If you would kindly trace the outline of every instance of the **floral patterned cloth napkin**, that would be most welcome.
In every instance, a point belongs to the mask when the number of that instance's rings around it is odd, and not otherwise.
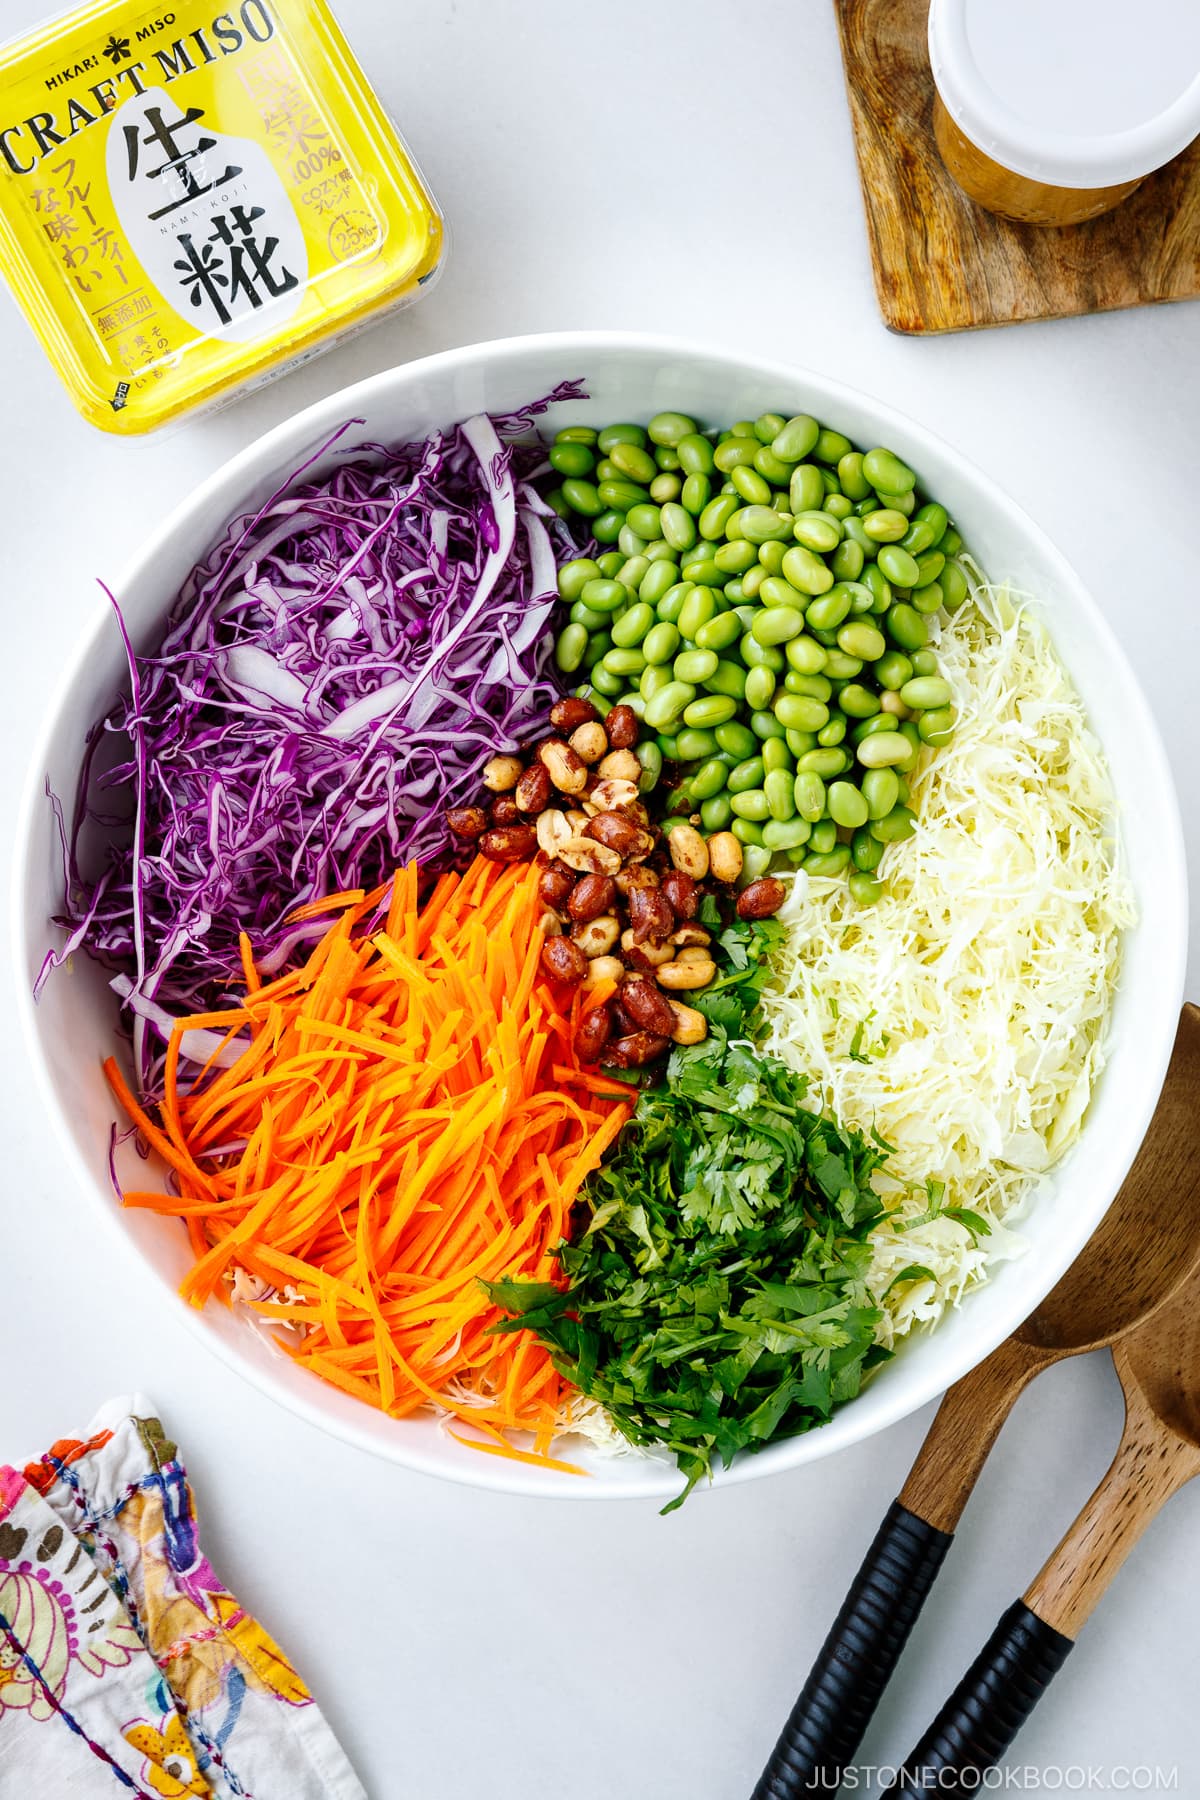
[[[182,1800],[186,1795],[231,1800],[366,1800],[363,1789],[302,1681],[277,1645],[220,1582],[200,1547],[192,1496],[183,1465],[150,1406],[139,1397],[106,1406],[81,1438],[61,1440],[23,1471],[0,1465],[0,1800]]]

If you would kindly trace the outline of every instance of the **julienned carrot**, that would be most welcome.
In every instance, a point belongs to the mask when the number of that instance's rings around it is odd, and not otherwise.
[[[488,1335],[497,1314],[479,1283],[505,1276],[552,1280],[554,1248],[567,1233],[572,1202],[629,1115],[628,1089],[577,1067],[570,1049],[580,996],[565,1014],[541,977],[536,870],[477,860],[463,876],[442,875],[421,907],[415,866],[401,869],[387,889],[336,895],[322,910],[338,914],[301,969],[261,982],[244,947],[247,993],[240,1007],[203,1017],[202,1026],[246,1047],[232,1067],[208,1064],[186,1088],[178,1077],[183,1034],[202,1021],[180,1019],[170,1041],[159,1117],[148,1117],[111,1058],[105,1071],[122,1105],[174,1172],[179,1193],[129,1192],[124,1202],[185,1219],[197,1257],[181,1291],[200,1306],[239,1268],[272,1291],[254,1304],[263,1317],[293,1325],[286,1344],[295,1359],[337,1386],[398,1417],[435,1403],[480,1432],[475,1448],[527,1458],[504,1434],[529,1430],[542,1460],[569,1410],[570,1391],[528,1335]]]

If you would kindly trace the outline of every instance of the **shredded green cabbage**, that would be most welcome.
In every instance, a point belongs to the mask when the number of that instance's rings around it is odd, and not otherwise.
[[[795,874],[781,917],[791,926],[762,1001],[766,1030],[760,1046],[810,1077],[814,1097],[846,1126],[877,1130],[894,1148],[887,1180],[876,1178],[889,1206],[888,1220],[874,1231],[869,1286],[885,1308],[884,1341],[937,1318],[998,1261],[1020,1252],[1022,1239],[1010,1228],[1044,1176],[1077,1136],[1104,1059],[1104,1035],[1120,961],[1121,932],[1135,920],[1132,890],[1122,865],[1107,767],[1080,700],[1037,616],[1011,594],[981,586],[941,632],[938,657],[960,715],[953,740],[925,762],[912,783],[917,833],[884,855],[885,893],[875,906],[859,908],[841,881]],[[959,1207],[982,1217],[990,1231],[931,1214]],[[916,1265],[924,1274],[897,1280]]]

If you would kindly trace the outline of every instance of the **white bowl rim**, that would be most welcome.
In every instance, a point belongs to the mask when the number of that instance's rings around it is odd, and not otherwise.
[[[155,560],[183,521],[208,501],[221,500],[221,517],[234,518],[259,466],[273,466],[284,446],[313,448],[387,385],[528,354],[560,358],[563,368],[586,368],[588,356],[624,350],[657,356],[661,361],[705,359],[736,366],[755,379],[811,385],[836,418],[838,406],[866,408],[882,426],[958,465],[1058,571],[1136,699],[1140,740],[1153,762],[1146,779],[1160,791],[1169,829],[1159,848],[1156,887],[1169,898],[1167,933],[1161,945],[1160,986],[1182,1004],[1188,933],[1186,857],[1177,793],[1159,729],[1118,638],[1080,577],[1047,534],[997,482],[937,433],[868,393],[805,365],[747,355],[724,346],[655,333],[580,330],[525,334],[459,346],[378,371],[303,408],[260,435],[192,488],[126,562],[112,591],[118,598]],[[655,1457],[634,1477],[625,1458],[619,1487],[488,1456],[466,1457],[452,1468],[419,1445],[406,1447],[398,1431],[395,1449],[349,1417],[327,1416],[319,1404],[320,1383],[311,1402],[264,1368],[251,1368],[232,1343],[207,1329],[203,1313],[181,1301],[172,1283],[142,1255],[122,1225],[121,1214],[70,1134],[64,1134],[69,1159],[93,1204],[142,1271],[174,1298],[188,1330],[248,1384],[312,1426],[383,1460],[442,1480],[527,1497],[600,1501],[671,1498],[679,1491],[679,1471]],[[39,1089],[52,1121],[63,1115],[40,1045],[33,997],[26,977],[32,946],[23,902],[36,809],[45,805],[45,771],[56,722],[80,671],[112,620],[106,600],[83,632],[60,678],[42,723],[18,809],[11,889],[17,1004]],[[779,1473],[822,1459],[890,1427],[928,1403],[985,1358],[1022,1320],[1012,1316],[979,1335],[966,1354],[931,1366],[858,1426],[853,1404],[838,1412],[839,1432],[818,1428],[771,1446],[769,1454],[743,1456],[715,1476],[713,1486],[724,1487]],[[1123,1166],[1114,1169],[1108,1196],[1076,1211],[1073,1231],[1060,1233],[1040,1254],[1040,1279],[1028,1310],[1039,1304],[1084,1247],[1123,1181],[1147,1127],[1170,1059],[1171,1043],[1165,1039],[1147,1069],[1154,1098],[1145,1108]]]

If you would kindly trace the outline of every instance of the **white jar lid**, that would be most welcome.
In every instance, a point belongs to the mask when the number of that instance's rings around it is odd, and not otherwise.
[[[1067,188],[1097,188],[1140,178],[1170,160],[1200,134],[1200,0],[930,0],[929,49],[934,80],[947,111],[969,139],[989,157],[1020,176]]]

